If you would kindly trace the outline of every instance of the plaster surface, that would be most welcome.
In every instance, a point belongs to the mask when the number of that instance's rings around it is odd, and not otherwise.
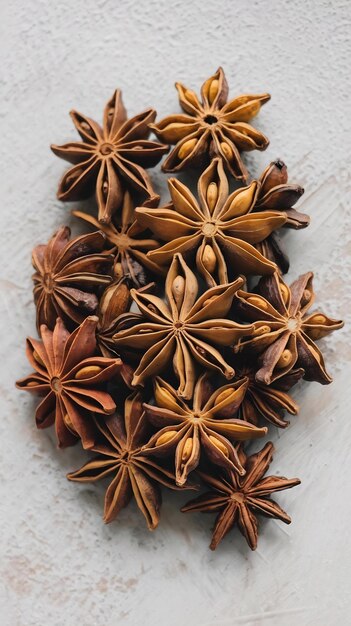
[[[82,0],[49,2],[44,0],[1,0],[0,44],[2,53],[0,114],[1,136],[0,164],[1,178],[1,285],[0,556],[0,613],[2,626],[177,626],[183,624],[194,626],[337,626],[350,624],[350,435],[350,203],[350,3],[345,0],[235,1]],[[35,334],[31,284],[30,252],[35,243],[44,242],[61,223],[78,224],[70,218],[70,206],[55,200],[56,187],[66,165],[51,154],[48,145],[77,139],[67,112],[73,107],[98,120],[103,106],[117,85],[122,88],[127,109],[132,115],[153,104],[161,117],[179,109],[173,84],[177,79],[196,89],[220,64],[224,66],[232,93],[271,91],[272,99],[257,119],[257,126],[271,138],[267,152],[253,154],[246,160],[255,175],[273,158],[282,157],[289,166],[291,179],[305,186],[306,192],[300,205],[313,219],[306,231],[286,233],[285,239],[292,263],[289,279],[314,268],[317,298],[325,311],[346,321],[346,328],[320,343],[335,384],[323,388],[315,383],[300,385],[294,392],[302,409],[287,431],[270,430],[277,449],[272,470],[287,476],[300,476],[303,485],[276,497],[294,520],[289,527],[270,521],[262,523],[258,550],[251,554],[239,532],[232,533],[214,554],[208,548],[212,518],[205,516],[183,515],[178,511],[186,496],[165,496],[160,528],[151,535],[133,505],[123,512],[116,523],[104,527],[101,518],[103,487],[70,485],[64,475],[81,464],[83,457],[76,448],[58,452],[50,432],[36,430],[33,421],[34,400],[14,390],[14,381],[30,371],[24,355],[24,337]],[[153,175],[155,185],[166,194],[165,178],[157,169]]]

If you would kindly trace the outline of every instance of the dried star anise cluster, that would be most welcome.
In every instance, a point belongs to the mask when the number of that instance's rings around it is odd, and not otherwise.
[[[287,428],[286,413],[296,415],[299,409],[289,390],[301,379],[327,384],[332,381],[316,342],[344,324],[318,311],[310,311],[314,298],[312,271],[304,274],[289,285],[281,278],[290,266],[276,233],[283,227],[298,229],[308,226],[309,217],[293,208],[305,190],[288,181],[287,166],[279,159],[267,166],[258,180],[250,180],[241,155],[246,151],[266,149],[269,141],[251,122],[271,96],[243,94],[228,100],[228,84],[221,68],[202,85],[201,96],[177,82],[182,111],[155,123],[156,112],[151,108],[129,120],[118,89],[106,105],[102,125],[74,111],[70,114],[82,140],[51,148],[54,153],[72,163],[59,184],[58,199],[69,201],[96,195],[97,216],[75,210],[74,215],[89,224],[94,231],[70,239],[70,228],[62,225],[47,243],[35,246],[32,257],[37,327],[40,339],[27,339],[27,356],[33,371],[16,386],[40,397],[34,416],[38,429],[54,425],[58,446],[63,448],[79,442],[90,456],[83,468],[68,474],[69,481],[93,482],[106,478],[104,521],[111,522],[133,497],[151,530],[159,523],[162,487],[177,490],[204,490],[181,510],[217,513],[210,549],[214,549],[236,524],[252,550],[257,547],[259,515],[290,523],[290,518],[272,498],[275,492],[293,487],[301,481],[266,474],[273,456],[273,443],[265,443],[259,451],[247,450],[252,440],[266,436],[269,427]],[[159,197],[145,168],[153,168],[173,145],[161,168],[166,172],[193,171],[196,194],[177,177],[168,179],[170,202],[158,209]],[[152,131],[162,143],[148,138]]]

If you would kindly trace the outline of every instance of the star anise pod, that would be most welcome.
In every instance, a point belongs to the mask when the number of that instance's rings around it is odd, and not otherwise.
[[[97,313],[98,321],[96,332],[97,344],[100,351],[104,357],[109,357],[116,356],[116,347],[112,337],[116,333],[117,327],[117,323],[119,316],[129,311],[132,300],[130,293],[130,288],[126,279],[122,278],[109,286],[104,292],[101,297]]]
[[[36,271],[33,276],[34,288],[34,299],[36,306],[36,320],[38,332],[42,324],[46,324],[50,329],[54,328],[57,317],[61,317],[68,326],[80,324],[86,316],[95,313],[99,301],[96,292],[100,287],[108,285],[112,279],[108,274],[112,271],[113,255],[100,254],[105,244],[105,235],[99,231],[77,237],[70,241],[70,228],[63,225],[52,237],[46,245],[42,244],[35,247],[32,254],[32,264]]]
[[[94,482],[107,476],[112,479],[106,492],[104,511],[104,521],[108,523],[114,520],[122,508],[126,507],[130,500],[134,497],[137,504],[143,514],[150,531],[158,526],[161,501],[161,495],[159,484],[175,489],[174,474],[143,454],[143,446],[148,438],[147,423],[143,416],[142,400],[140,394],[135,392],[125,400],[124,409],[124,416],[119,413],[107,417],[103,422],[95,419],[96,427],[100,433],[100,438],[91,450],[99,455],[88,462],[78,471],[68,474],[67,478],[72,481],[81,482]]]
[[[228,276],[233,277],[241,273],[261,275],[274,272],[277,268],[275,264],[265,258],[253,245],[269,237],[271,232],[285,224],[287,217],[285,213],[276,211],[253,212],[260,186],[256,180],[247,187],[235,191],[229,195],[228,182],[220,159],[215,159],[201,176],[198,183],[199,202],[184,184],[173,178],[168,181],[172,202],[163,208],[153,209],[142,207],[136,209],[138,221],[145,227],[149,227],[158,238],[168,242],[160,248],[149,252],[148,256],[160,265],[169,264],[175,253],[188,253],[196,250],[196,267],[209,286],[228,282]]]
[[[28,338],[26,353],[29,361],[35,371],[15,384],[19,388],[45,397],[36,409],[35,417],[37,427],[41,429],[55,424],[56,436],[60,447],[72,446],[80,436],[84,449],[94,446],[96,429],[91,417],[91,411],[104,415],[113,413],[116,407],[112,397],[103,389],[102,384],[111,379],[121,369],[122,363],[120,359],[95,356],[96,352],[96,343],[95,332],[98,319],[94,316],[90,316],[71,334],[67,331],[62,320],[58,318],[53,332],[43,324],[40,329],[42,341]]]
[[[100,224],[98,220],[91,215],[78,211],[72,211],[73,215],[82,219],[94,226],[101,229],[104,233],[108,242],[114,247],[113,251],[115,255],[114,268],[114,273],[116,278],[128,277],[136,288],[144,286],[150,282],[150,274],[160,274],[164,273],[158,264],[146,255],[147,251],[155,249],[160,246],[159,242],[149,237],[145,236],[144,228],[135,220],[131,195],[125,191],[119,223],[112,221],[107,224]]]
[[[304,368],[304,379],[326,384],[332,381],[325,368],[324,359],[315,342],[333,331],[343,326],[343,322],[329,318],[321,312],[306,314],[314,300],[314,295],[312,283],[313,273],[309,272],[301,276],[288,287],[277,273],[272,276],[261,278],[257,288],[258,293],[238,292],[236,298],[236,308],[239,314],[244,321],[254,322],[255,329],[251,336],[238,341],[235,350],[249,348],[259,353],[259,362],[260,368],[256,373],[256,380],[267,385],[282,377],[296,367]]]
[[[180,254],[176,254],[167,275],[165,287],[166,302],[154,295],[139,293],[135,290],[131,290],[131,294],[142,313],[143,318],[133,315],[130,328],[126,319],[126,330],[121,330],[113,337],[117,348],[137,350],[144,353],[134,374],[133,385],[143,385],[146,379],[170,367],[173,359],[173,369],[179,380],[178,394],[187,399],[191,399],[196,379],[196,363],[210,370],[220,371],[228,380],[233,377],[234,371],[224,359],[219,351],[213,345],[226,346],[233,345],[242,335],[250,333],[252,326],[244,326],[226,318],[231,306],[235,292],[241,287],[244,281],[241,277],[228,285],[221,285],[208,290],[197,298],[199,288],[197,279]]]
[[[247,180],[247,172],[240,155],[240,151],[265,150],[269,144],[269,140],[248,122],[257,115],[262,105],[270,99],[270,95],[266,93],[258,95],[241,95],[227,102],[228,92],[228,86],[222,67],[216,73],[204,82],[201,89],[201,102],[193,91],[189,90],[180,83],[176,83],[180,104],[186,114],[176,114],[168,116],[156,124],[149,125],[155,133],[164,143],[176,145],[162,165],[162,169],[167,172],[176,172],[190,167],[206,165],[213,157],[221,157],[227,169],[236,179]]]
[[[248,381],[245,394],[238,410],[238,417],[251,423],[258,425],[263,419],[276,426],[282,428],[288,427],[289,423],[283,416],[285,411],[292,415],[297,415],[299,408],[297,404],[287,392],[302,378],[304,371],[302,368],[292,370],[269,385],[264,384],[256,381],[255,374],[259,368],[254,355],[252,353],[248,354],[237,355],[234,362],[236,373],[236,380],[240,381],[242,378],[246,377]]]
[[[267,428],[258,428],[243,420],[233,419],[245,395],[248,382],[246,378],[215,389],[210,383],[208,374],[204,373],[198,380],[195,386],[192,407],[181,400],[172,386],[157,376],[154,383],[154,394],[156,405],[144,404],[145,416],[154,427],[160,430],[150,438],[145,454],[158,457],[174,458],[176,484],[181,486],[186,483],[189,473],[195,469],[204,455],[216,465],[244,474],[244,470],[232,442],[261,437],[267,433]]]
[[[272,443],[268,442],[260,452],[247,457],[242,447],[238,449],[239,458],[247,473],[242,477],[232,471],[224,475],[217,476],[209,473],[200,473],[201,477],[210,490],[187,504],[182,508],[182,512],[214,512],[218,513],[215,524],[210,549],[215,550],[224,537],[232,528],[236,524],[252,550],[256,550],[258,538],[258,523],[257,514],[261,514],[267,517],[280,520],[287,524],[292,521],[284,510],[270,497],[273,493],[294,487],[302,482],[297,478],[289,479],[279,476],[264,476],[272,460],[274,448]]]
[[[68,143],[62,146],[51,145],[54,154],[74,164],[63,176],[58,189],[58,199],[66,201],[80,200],[90,196],[95,190],[98,207],[98,218],[100,222],[109,223],[112,215],[121,205],[125,189],[134,190],[154,202],[158,197],[153,188],[149,177],[144,168],[156,166],[163,154],[168,151],[168,147],[157,142],[147,140],[150,132],[148,125],[156,118],[156,112],[150,108],[128,120],[120,90],[116,90],[105,108],[102,127],[94,121],[75,111],[71,111],[70,115],[77,130],[83,141]]]
[[[310,219],[308,215],[301,213],[292,208],[302,195],[305,190],[299,185],[288,183],[288,174],[287,167],[282,160],[277,159],[266,168],[259,179],[260,185],[254,209],[254,211],[272,211],[285,212],[287,216],[287,221],[283,226],[288,228],[299,229],[307,227],[310,223]],[[289,259],[282,248],[279,240],[275,234],[271,234],[265,239],[256,245],[257,249],[267,258],[276,263],[282,272],[285,273],[289,270]]]

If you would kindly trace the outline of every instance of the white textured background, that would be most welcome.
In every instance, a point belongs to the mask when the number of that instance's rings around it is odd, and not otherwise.
[[[222,63],[228,76],[230,93],[271,91],[272,101],[265,106],[256,124],[272,139],[269,149],[248,160],[256,174],[273,158],[280,156],[290,167],[291,179],[307,188],[302,207],[313,216],[309,229],[286,236],[292,262],[291,276],[315,268],[318,300],[326,311],[346,320],[350,317],[350,60],[350,2],[341,0],[172,1],[142,0],[18,0],[1,3],[1,211],[1,369],[0,566],[1,582],[0,619],[2,626],[179,626],[228,626],[243,624],[250,626],[343,626],[351,623],[349,591],[351,551],[350,537],[350,372],[348,327],[323,342],[327,363],[336,380],[328,388],[309,383],[296,390],[303,408],[286,432],[270,434],[278,446],[273,468],[286,476],[301,476],[302,485],[276,498],[294,518],[291,527],[270,521],[262,524],[258,551],[251,554],[239,533],[233,533],[214,554],[207,549],[212,517],[181,514],[178,510],[185,497],[165,497],[161,527],[152,535],[146,530],[136,508],[129,507],[115,524],[104,527],[100,518],[104,489],[67,483],[64,473],[80,465],[82,458],[77,449],[59,452],[47,431],[36,432],[33,421],[34,402],[13,388],[15,379],[29,372],[23,350],[25,335],[35,333],[31,286],[30,252],[34,244],[46,241],[54,228],[69,218],[69,208],[55,200],[56,184],[66,165],[49,152],[49,143],[76,139],[67,111],[74,107],[97,120],[116,85],[122,88],[129,113],[134,114],[152,104],[161,116],[178,110],[173,82],[178,79],[195,89]],[[154,180],[162,186],[160,174]]]

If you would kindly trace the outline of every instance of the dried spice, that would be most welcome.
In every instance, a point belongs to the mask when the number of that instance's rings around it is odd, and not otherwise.
[[[130,191],[134,190],[154,203],[158,201],[158,197],[153,188],[149,177],[145,169],[156,165],[164,154],[168,151],[168,147],[157,142],[148,140],[150,132],[149,124],[155,120],[156,112],[152,109],[148,109],[128,120],[120,89],[116,90],[105,108],[102,127],[91,119],[75,111],[71,111],[70,115],[77,130],[82,139],[82,142],[71,142],[61,146],[52,145],[51,149],[58,156],[74,165],[63,176],[58,189],[58,199],[65,201],[82,200],[92,195],[95,190],[99,222],[110,223],[112,214],[121,207],[125,189]]]
[[[157,209],[137,208],[136,212],[139,222],[153,231],[158,238],[168,242],[160,248],[149,252],[148,256],[160,265],[169,264],[172,260],[175,253],[185,254],[196,250],[196,267],[209,286],[228,282],[228,275],[231,279],[239,274],[271,274],[277,269],[276,264],[268,261],[253,245],[265,239],[276,229],[284,225],[287,219],[286,213],[275,211],[251,212],[255,205],[260,184],[254,181],[248,186],[237,190],[229,195],[229,185],[220,159],[214,159],[199,179],[198,186],[198,202],[186,186],[174,178],[169,180],[169,186],[172,202],[165,207]]]
[[[243,284],[243,279],[239,278],[231,284],[218,286],[208,290],[198,297],[199,287],[198,280],[183,259],[182,255],[176,254],[167,275],[165,286],[166,302],[153,294],[142,294],[132,289],[131,294],[142,313],[144,319],[136,318],[132,326],[118,332],[113,338],[118,349],[124,347],[145,351],[134,374],[133,385],[143,385],[145,380],[166,369],[172,364],[175,373],[179,380],[178,394],[186,399],[191,399],[196,381],[196,364],[211,370],[218,370],[228,379],[232,378],[235,372],[228,364],[214,344],[220,346],[229,346],[253,328],[249,325],[241,325],[226,318],[231,307],[234,294]]]
[[[201,477],[210,490],[192,501],[182,508],[182,512],[218,512],[210,547],[213,551],[236,523],[252,550],[256,550],[258,538],[258,525],[257,514],[282,521],[287,524],[292,521],[287,514],[270,496],[274,493],[293,487],[301,483],[297,478],[289,479],[279,476],[264,476],[272,460],[273,454],[273,445],[269,441],[259,453],[247,456],[241,446],[238,450],[238,455],[247,472],[243,478],[233,471],[222,475],[200,472]]]
[[[262,105],[270,99],[269,94],[251,95],[241,95],[227,102],[228,92],[228,86],[222,67],[216,73],[205,81],[201,88],[201,102],[192,90],[188,89],[180,83],[176,83],[180,104],[185,113],[171,115],[156,124],[149,125],[160,140],[168,144],[176,144],[174,148],[164,162],[161,168],[166,172],[175,172],[184,170],[190,167],[207,165],[210,160],[219,156],[223,161],[226,168],[234,178],[246,182],[248,174],[241,157],[241,151],[265,150],[270,142],[266,137],[249,123],[258,113]]]
[[[156,405],[144,404],[145,416],[158,431],[147,444],[145,454],[162,458],[174,458],[176,484],[181,486],[186,483],[189,473],[198,467],[200,457],[204,456],[220,467],[243,474],[244,470],[232,441],[260,438],[267,433],[267,428],[258,428],[243,420],[233,419],[244,397],[248,382],[247,378],[215,389],[209,381],[208,373],[204,373],[198,380],[195,386],[192,407],[181,400],[172,386],[157,376],[154,385],[154,393]]]
[[[67,478],[72,481],[81,482],[94,482],[104,477],[112,478],[105,495],[104,518],[105,523],[113,521],[121,510],[126,507],[133,497],[143,515],[150,530],[156,529],[159,519],[161,500],[160,484],[175,489],[173,474],[150,458],[144,455],[143,449],[147,436],[147,422],[143,418],[143,411],[140,393],[134,393],[126,398],[123,414],[119,413],[109,416],[103,422],[95,418],[95,425],[100,434],[100,438],[97,443],[91,450],[99,455],[89,461],[78,471],[68,474]]]
[[[112,251],[114,254],[114,273],[116,278],[127,277],[132,283],[137,288],[144,286],[150,282],[150,278],[152,274],[164,274],[163,270],[152,259],[148,257],[146,253],[151,250],[158,248],[160,244],[157,240],[145,236],[144,228],[135,220],[133,205],[131,195],[125,191],[121,212],[120,223],[118,224],[113,221],[107,224],[100,224],[98,220],[91,215],[78,211],[73,211],[74,215],[82,219],[103,231],[108,242],[114,247]]]
[[[181,490],[200,487],[190,482],[195,475],[210,488],[181,510],[218,513],[210,548],[214,549],[236,523],[252,549],[257,548],[258,513],[290,523],[290,518],[271,497],[273,493],[299,484],[300,480],[265,475],[273,456],[273,443],[267,443],[258,453],[249,455],[249,441],[266,435],[269,423],[282,429],[288,426],[286,414],[297,415],[299,408],[289,391],[301,379],[331,383],[315,341],[343,326],[343,322],[309,310],[314,300],[311,271],[287,286],[280,276],[289,269],[289,260],[278,238],[280,228],[304,229],[310,218],[294,208],[305,190],[288,180],[287,166],[279,159],[269,164],[258,180],[249,181],[241,152],[266,148],[269,140],[250,124],[270,95],[243,95],[228,101],[228,86],[221,68],[202,85],[201,98],[177,82],[183,114],[172,115],[155,124],[155,109],[150,109],[128,120],[119,89],[106,105],[102,126],[74,111],[71,115],[82,141],[51,147],[55,153],[73,164],[59,184],[58,197],[62,200],[84,200],[95,192],[98,208],[97,218],[76,209],[73,214],[99,231],[71,239],[69,227],[61,227],[46,245],[39,245],[33,250],[34,296],[41,339],[27,339],[27,356],[35,371],[17,383],[17,387],[42,397],[35,416],[38,429],[55,425],[57,441],[61,448],[80,442],[83,448],[96,454],[82,468],[68,475],[69,480],[82,483],[110,479],[105,498],[104,521],[110,522],[134,498],[150,529],[155,529],[160,519],[161,487]],[[159,198],[145,169],[157,164],[170,146],[174,146],[161,169],[176,173],[199,166],[201,172],[184,180],[169,178],[170,203],[158,209]],[[148,140],[151,128],[165,144]],[[191,191],[197,181],[197,197]]]
[[[46,428],[54,424],[58,443],[60,447],[72,446],[80,438],[84,448],[91,448],[94,444],[96,430],[91,416],[92,412],[105,415],[113,413],[116,407],[113,398],[100,386],[117,374],[121,368],[122,363],[120,359],[95,356],[96,350],[95,331],[98,319],[94,316],[90,316],[70,335],[59,317],[52,332],[43,324],[40,329],[42,341],[30,338],[27,339],[27,358],[35,371],[15,384],[18,388],[44,397],[36,409],[35,417],[37,428]]]
[[[108,285],[112,279],[110,275],[113,261],[113,255],[100,254],[105,244],[105,236],[100,231],[74,238],[70,242],[70,229],[66,226],[62,226],[52,237],[46,246],[42,244],[35,247],[32,254],[32,264],[36,271],[33,277],[34,287],[33,291],[37,314],[37,330],[43,324],[47,325],[50,329],[54,328],[57,317],[61,317],[68,326],[80,324],[87,316],[95,313],[99,302],[97,292],[100,287]]]
[[[302,368],[292,370],[269,385],[256,381],[255,375],[259,368],[255,354],[247,354],[237,355],[234,361],[236,373],[236,381],[246,377],[248,381],[244,397],[238,411],[238,417],[256,425],[260,424],[264,420],[280,428],[285,428],[289,425],[289,421],[283,418],[285,411],[292,415],[297,415],[299,408],[297,404],[287,392],[302,378],[304,371]]]
[[[317,346],[315,341],[342,327],[344,322],[329,318],[323,313],[318,312],[307,314],[314,301],[314,295],[312,282],[313,276],[312,271],[301,276],[288,287],[277,273],[270,277],[265,277],[260,280],[257,294],[239,291],[236,297],[237,310],[244,321],[254,322],[255,329],[251,337],[239,340],[236,346],[236,351],[246,348],[259,352],[260,369],[256,373],[256,380],[267,385],[289,373],[295,366],[304,368],[304,378],[324,384],[329,384],[332,380],[326,371],[323,356]]]
[[[288,183],[288,174],[287,167],[282,160],[277,159],[266,168],[259,179],[260,185],[254,209],[254,211],[272,211],[285,212],[287,216],[287,220],[283,227],[295,229],[301,229],[306,227],[310,224],[310,219],[308,215],[299,212],[292,208],[303,194],[305,190],[299,185]],[[289,260],[274,232],[264,240],[256,244],[257,249],[267,258],[276,263],[282,272],[285,273],[289,270]]]

